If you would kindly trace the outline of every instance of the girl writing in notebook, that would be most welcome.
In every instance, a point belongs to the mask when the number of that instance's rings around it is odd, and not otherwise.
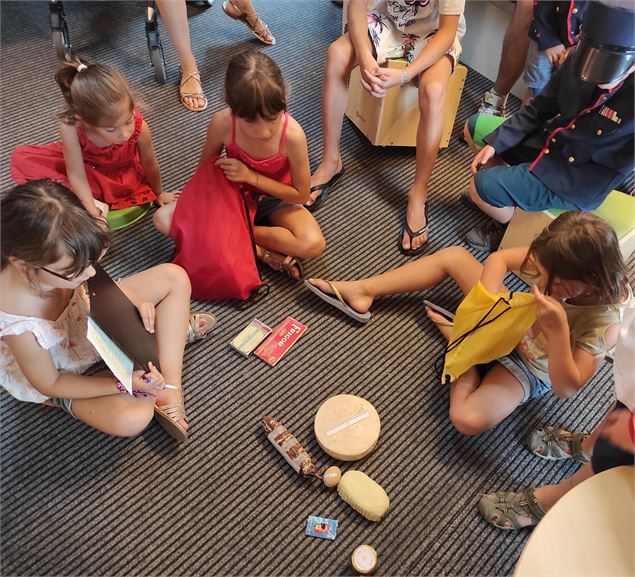
[[[101,258],[109,244],[109,236],[96,218],[91,217],[78,200],[68,189],[47,179],[17,186],[3,194],[0,200],[1,239],[0,298],[0,383],[9,394],[18,400],[60,407],[72,416],[105,433],[118,436],[133,436],[145,429],[154,416],[170,435],[181,441],[186,440],[189,426],[185,414],[181,380],[184,344],[206,335],[215,322],[212,316],[204,314],[189,314],[190,284],[184,271],[173,264],[162,264],[122,280],[119,286],[137,308],[146,331],[155,333],[161,372],[151,364],[146,371],[135,371],[133,378],[133,396],[109,373],[85,374],[101,358],[87,339],[88,296],[84,284],[95,272],[93,265]]]

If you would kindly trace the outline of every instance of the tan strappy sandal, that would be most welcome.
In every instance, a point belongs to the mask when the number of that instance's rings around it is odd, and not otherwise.
[[[208,106],[208,99],[202,91],[202,86],[200,73],[184,73],[181,70],[181,79],[179,89],[180,99],[183,106],[193,112],[200,112],[206,110]],[[183,92],[181,91],[184,84],[188,82],[192,78],[197,81],[201,89],[199,92]],[[204,100],[204,105],[201,107],[194,107],[188,104],[185,100],[187,98],[196,98]]]
[[[249,29],[258,40],[267,45],[274,45],[276,42],[275,38],[270,31],[267,25],[260,19],[255,11],[250,14],[244,12],[230,0],[228,0],[222,4],[222,8],[226,15],[235,20],[242,21]]]
[[[158,423],[165,429],[167,433],[179,442],[186,442],[188,438],[188,432],[177,422],[182,419],[187,420],[184,407],[183,391],[180,385],[165,384],[165,389],[178,390],[181,394],[181,404],[165,404],[160,406],[155,404],[154,411],[154,415]]]
[[[277,271],[282,272],[294,280],[300,280],[303,278],[303,268],[301,262],[296,258],[265,249],[265,251],[262,257],[262,262]],[[300,275],[297,279],[292,274],[294,267],[299,271]]]
[[[189,317],[189,323],[186,336],[186,345],[190,344],[203,339],[207,337],[216,323],[216,319],[212,314],[207,313],[191,311]],[[206,321],[205,331],[200,328],[200,320],[202,319]]]

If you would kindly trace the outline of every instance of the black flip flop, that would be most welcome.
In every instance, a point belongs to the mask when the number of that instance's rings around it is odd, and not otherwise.
[[[406,256],[417,256],[425,250],[429,236],[425,243],[423,243],[418,249],[405,249],[403,246],[403,242],[404,234],[407,232],[410,238],[411,243],[416,238],[428,232],[427,211],[427,201],[424,206],[424,214],[426,218],[426,225],[420,229],[416,231],[411,230],[407,221],[407,214],[404,219],[404,223],[401,228],[398,238],[398,247],[400,252]]]
[[[327,199],[329,192],[331,191],[344,175],[344,169],[342,168],[339,172],[334,175],[328,182],[312,186],[309,190],[312,192],[316,190],[321,190],[321,192],[313,204],[304,206],[312,213],[322,206]]]

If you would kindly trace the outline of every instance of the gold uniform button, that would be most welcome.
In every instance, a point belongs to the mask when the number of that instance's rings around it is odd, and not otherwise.
[[[573,14],[577,14],[578,10],[577,8],[574,8],[572,11]],[[558,8],[557,6],[557,11],[559,11]]]
[[[576,126],[575,124],[572,124],[570,128],[573,130],[575,130]]]
[[[545,148],[544,150],[544,154],[549,154],[549,152],[550,152],[548,148]]]
[[[575,160],[576,159],[572,156],[568,157],[568,163],[573,163]]]
[[[596,132],[596,133],[598,136],[602,135],[603,131],[600,129],[599,128]]]
[[[556,139],[554,138],[552,138],[551,141],[552,143],[556,143]]]

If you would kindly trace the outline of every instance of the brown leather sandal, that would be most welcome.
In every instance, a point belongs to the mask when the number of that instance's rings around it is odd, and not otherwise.
[[[230,0],[228,0],[222,4],[222,8],[226,15],[235,20],[242,21],[257,39],[267,45],[274,45],[276,41],[274,36],[271,33],[268,27],[257,15],[255,11],[250,14],[244,12]]]
[[[158,423],[165,429],[167,433],[179,442],[186,442],[188,438],[187,430],[182,427],[177,421],[183,419],[187,420],[184,408],[183,395],[182,387],[179,385],[165,384],[165,389],[177,390],[181,392],[181,404],[165,404],[160,406],[155,404],[154,411],[154,415]]]
[[[200,112],[206,110],[208,106],[208,99],[202,91],[202,87],[200,73],[182,73],[179,89],[180,99],[183,106],[193,112]],[[181,92],[182,86],[192,78],[197,81],[201,89],[199,92]],[[204,105],[201,107],[195,107],[186,103],[185,98],[196,98],[204,100]]]
[[[261,261],[277,271],[282,272],[294,280],[301,280],[303,277],[303,268],[301,262],[296,258],[265,249],[264,254]],[[299,278],[295,279],[292,273],[295,266],[300,274]]]

